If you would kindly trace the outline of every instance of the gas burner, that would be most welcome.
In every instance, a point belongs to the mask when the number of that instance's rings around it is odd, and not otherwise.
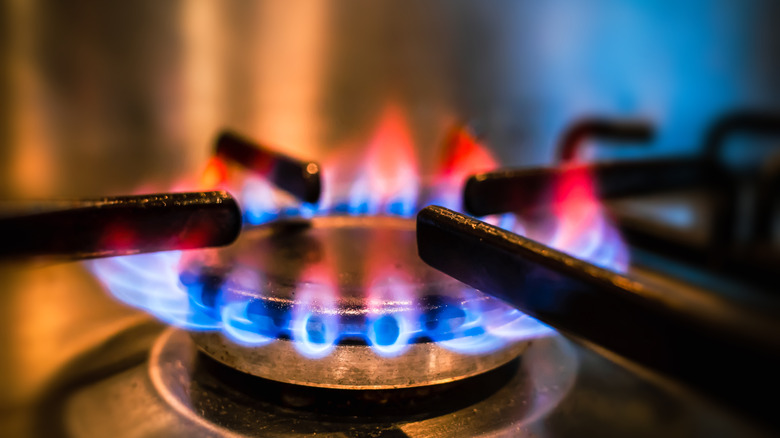
[[[558,406],[572,387],[578,370],[578,362],[570,344],[556,336],[529,342],[522,359],[512,360],[494,370],[463,380],[429,387],[382,390],[353,390],[314,388],[277,382],[241,373],[197,352],[192,339],[186,332],[170,328],[158,340],[149,358],[149,373],[154,389],[163,401],[174,410],[183,421],[179,422],[180,435],[209,432],[209,436],[267,436],[290,437],[322,435],[357,436],[401,435],[410,437],[443,436],[516,436],[520,431]]]
[[[238,242],[228,248],[192,254],[185,258],[182,282],[189,285],[190,297],[201,311],[221,321],[221,330],[193,332],[191,337],[202,351],[223,364],[259,377],[292,384],[329,388],[376,389],[416,387],[456,381],[495,369],[511,361],[524,351],[529,339],[552,333],[547,327],[495,299],[489,297],[430,268],[417,257],[415,225],[411,220],[392,217],[352,217],[332,216],[301,222],[282,222],[245,230]]]

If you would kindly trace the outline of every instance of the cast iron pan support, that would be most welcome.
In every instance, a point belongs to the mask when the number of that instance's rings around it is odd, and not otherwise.
[[[586,118],[571,125],[563,135],[558,151],[560,162],[567,162],[576,158],[581,148],[587,139],[604,140],[612,142],[640,142],[646,144],[653,138],[654,128],[649,122],[642,120],[602,118]]]
[[[311,161],[302,161],[285,155],[231,132],[226,131],[219,135],[216,142],[215,153],[218,157],[230,160],[265,178],[277,187],[308,203],[316,203],[319,199],[321,192],[320,166],[316,163]]]
[[[0,259],[52,256],[74,259],[115,256],[157,251],[190,249],[226,245],[234,241],[241,230],[241,213],[235,200],[227,192],[194,192],[112,197],[93,200],[53,201],[42,203],[11,203],[0,216]]]
[[[750,110],[743,110],[727,114],[718,119],[710,128],[705,138],[704,149],[705,163],[711,175],[712,187],[720,194],[720,198],[714,209],[710,242],[711,250],[713,254],[723,253],[735,245],[735,234],[737,221],[740,213],[738,183],[724,162],[723,154],[728,140],[737,134],[745,134],[755,136],[780,136],[780,114],[771,112]],[[761,180],[758,184],[765,184],[759,191],[768,189],[774,182]],[[752,226],[759,226],[758,230],[750,230],[751,234],[762,233],[764,224],[759,223]],[[767,193],[758,192],[758,203],[766,202],[763,198]],[[765,213],[760,205],[756,213],[761,214]]]
[[[685,296],[686,292],[659,290],[608,270],[600,268],[510,232],[438,206],[429,206],[417,215],[417,235],[419,255],[429,265],[483,292],[498,298],[564,333],[596,345],[655,372],[673,379],[776,426],[780,423],[774,403],[765,403],[780,394],[780,317],[715,297]]]

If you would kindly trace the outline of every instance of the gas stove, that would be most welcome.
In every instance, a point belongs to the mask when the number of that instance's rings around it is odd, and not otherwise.
[[[12,436],[122,437],[159,436],[399,437],[490,436],[771,436],[778,424],[756,398],[777,389],[778,308],[768,262],[776,254],[766,236],[776,173],[762,175],[757,193],[755,229],[744,242],[734,236],[738,179],[716,161],[719,140],[734,129],[779,133],[780,118],[766,113],[736,113],[714,125],[705,156],[597,164],[578,161],[578,146],[590,138],[635,142],[651,138],[653,127],[644,121],[593,119],[576,124],[562,136],[559,167],[501,169],[468,128],[456,127],[446,137],[441,165],[431,177],[421,178],[401,114],[390,104],[361,154],[341,154],[319,162],[295,159],[233,133],[219,135],[212,159],[193,193],[146,195],[19,207],[1,223],[13,244],[0,252],[3,257],[37,259],[37,265],[13,264],[4,269],[7,321],[25,320],[17,332],[60,343],[53,356],[26,350],[12,338],[9,376],[30,365],[29,382],[11,382],[11,389],[32,402],[1,417]],[[682,208],[713,219],[703,240],[686,240],[662,229],[680,224],[640,212],[662,210],[667,199],[683,199]],[[25,300],[43,300],[34,313],[19,315]],[[742,257],[754,245],[762,246],[760,263]]]

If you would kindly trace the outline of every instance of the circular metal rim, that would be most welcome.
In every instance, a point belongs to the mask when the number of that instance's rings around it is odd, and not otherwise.
[[[390,357],[382,356],[366,345],[335,344],[329,353],[323,357],[315,359],[305,358],[295,347],[295,341],[279,339],[267,345],[252,347],[239,345],[217,332],[192,332],[191,336],[199,350],[221,363],[251,375],[271,380],[305,386],[338,389],[390,389],[420,387],[457,381],[495,369],[513,360],[525,351],[530,341],[510,342],[501,348],[486,354],[467,354],[455,352],[433,342],[409,344],[407,350],[396,356]]]
[[[569,342],[560,336],[555,335],[530,342],[521,360],[513,362],[517,368],[513,378],[494,394],[471,405],[435,416],[398,423],[397,427],[402,433],[411,437],[436,436],[448,432],[442,429],[442,424],[452,425],[447,431],[476,437],[516,436],[518,430],[534,423],[554,410],[570,391],[576,380],[579,367],[579,359]],[[257,436],[233,428],[230,424],[216,423],[193,407],[190,386],[198,361],[197,349],[188,333],[178,328],[169,328],[158,339],[152,349],[148,363],[148,375],[153,387],[162,400],[172,408],[180,418],[199,430],[218,436]],[[300,418],[294,411],[280,416],[279,412],[267,411],[259,404],[250,421],[272,424],[274,435],[294,438],[309,436],[313,433],[333,434],[333,428],[328,425],[316,430],[305,429],[319,427],[319,423]],[[377,426],[370,418],[363,423],[351,421],[344,425],[344,430],[352,430],[356,427],[373,428]]]

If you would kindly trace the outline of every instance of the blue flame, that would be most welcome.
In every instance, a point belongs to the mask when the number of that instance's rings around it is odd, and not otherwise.
[[[249,317],[247,311],[249,305],[249,301],[242,302],[238,301],[225,304],[221,312],[224,331],[228,337],[240,344],[248,346],[259,346],[268,344],[276,339],[260,333],[264,331],[258,326],[257,322]]]
[[[354,309],[347,317],[340,312],[335,285],[303,282],[296,285],[296,302],[285,303],[251,295],[267,288],[268,280],[254,269],[239,263],[228,272],[215,272],[197,250],[183,253],[174,251],[91,261],[91,268],[115,296],[129,304],[147,310],[165,322],[190,330],[217,330],[236,343],[251,347],[259,347],[281,339],[290,339],[301,356],[316,358],[327,356],[343,341],[365,343],[380,357],[400,356],[414,343],[434,341],[442,347],[463,354],[479,354],[503,348],[515,342],[551,334],[551,328],[501,302],[465,287],[457,297],[433,297],[400,278],[376,272],[367,293],[366,308]],[[245,178],[239,198],[247,225],[256,225],[288,217],[307,217],[331,215],[386,215],[410,217],[431,198],[451,208],[460,207],[460,189],[458,185],[439,186],[423,190],[416,175],[403,173],[411,183],[400,185],[370,179],[370,173],[360,171],[355,182],[347,186],[333,185],[333,175],[325,172],[322,201],[317,205],[301,204],[263,180],[252,176]],[[516,232],[599,265],[621,270],[627,265],[626,252],[617,232],[600,209],[594,207],[586,219],[545,217],[543,227],[511,214],[484,218],[490,223]],[[393,309],[382,308],[387,303],[393,303]]]
[[[267,282],[256,270],[238,264],[229,272],[209,273],[207,263],[182,261],[184,253],[175,251],[96,260],[91,262],[92,269],[118,299],[150,312],[165,322],[190,330],[219,330],[234,342],[250,347],[259,347],[281,339],[291,339],[300,355],[311,358],[323,358],[345,339],[366,343],[379,357],[401,356],[413,343],[434,341],[443,348],[463,354],[480,354],[503,348],[516,342],[552,334],[551,328],[499,301],[487,298],[478,292],[464,287],[460,299],[438,298],[421,304],[418,290],[401,279],[378,275],[368,293],[381,302],[403,303],[403,309],[387,312],[379,308],[364,309],[365,313],[347,320],[340,318],[336,291],[321,284],[303,283],[296,286],[296,304],[287,306],[257,298],[249,298],[239,292],[263,290]],[[242,192],[246,223],[259,224],[287,216],[306,217],[334,214],[371,214],[410,217],[421,206],[416,203],[425,196],[418,192],[399,193],[380,202],[371,199],[370,190],[353,187],[340,194],[326,191],[325,202],[318,206],[297,204],[262,180],[248,179]],[[593,210],[599,213],[576,225],[582,232],[576,233],[563,229],[565,221],[548,221],[542,228],[511,214],[484,218],[490,223],[522,234],[599,265],[621,270],[627,265],[625,248],[616,230],[600,210]],[[435,195],[440,199],[459,199],[439,190]]]
[[[545,230],[539,230],[531,228],[521,221],[516,221],[511,229],[517,233],[538,241],[580,259],[601,267],[623,273],[627,272],[629,264],[629,250],[616,228],[608,219],[603,211],[599,210],[595,216],[585,219],[585,224],[578,224],[578,232],[574,233],[569,230],[565,230],[565,225],[559,222],[551,222],[552,228]]]
[[[333,315],[316,315],[311,312],[307,312],[300,316],[294,318],[292,328],[294,344],[298,352],[304,356],[315,359],[325,357],[335,348],[336,342],[339,338],[337,323]]]
[[[302,204],[296,201],[291,195],[277,189],[264,179],[250,174],[245,179],[238,197],[243,209],[244,221],[251,225],[258,225],[285,217],[310,217],[316,213],[317,208],[310,204]]]
[[[256,298],[247,298],[236,291],[259,290],[265,282],[255,271],[239,267],[226,274],[223,282],[218,275],[198,273],[192,266],[182,270],[182,252],[174,251],[94,260],[89,262],[92,270],[119,299],[150,312],[165,322],[190,330],[219,330],[235,343],[251,347],[259,347],[285,337],[292,339],[298,352],[305,357],[320,358],[330,354],[343,339],[362,340],[379,356],[391,357],[403,354],[412,343],[433,340],[445,348],[465,354],[478,354],[505,347],[511,343],[551,333],[551,329],[505,304],[485,298],[478,292],[464,288],[461,301],[452,299],[428,301],[428,310],[419,311],[427,306],[412,299],[399,301],[404,303],[401,310],[388,312],[379,309],[369,310],[359,318],[350,322],[340,320],[333,291],[320,285],[303,283],[296,286],[302,301],[293,306],[279,305]],[[410,286],[392,279],[374,288],[387,296],[402,297],[410,293]]]
[[[368,325],[368,330],[367,337],[373,350],[381,356],[389,357],[398,356],[407,350],[409,346],[409,340],[413,334],[408,321],[406,315],[401,314],[399,315],[384,315],[374,318]]]
[[[502,325],[491,325],[490,329],[490,333],[501,338],[512,341],[536,338],[546,336],[554,332],[552,328],[525,314],[516,309],[512,309],[505,315],[508,322]]]
[[[490,300],[484,299],[479,292],[472,290],[464,290],[463,295],[466,299],[457,305],[449,307],[448,312],[455,317],[448,320],[457,322],[454,324],[450,323],[449,333],[440,330],[432,334],[441,346],[455,352],[466,354],[480,354],[490,352],[501,348],[512,342],[523,340],[550,334],[552,330],[530,317],[502,303],[497,305]],[[524,319],[522,324],[517,323]]]
[[[198,309],[192,302],[190,292],[179,280],[178,265],[181,255],[180,250],[156,253],[99,259],[88,262],[91,269],[112,293],[119,299],[128,304],[148,311],[166,323],[188,329],[201,330],[219,328],[218,321]]]

